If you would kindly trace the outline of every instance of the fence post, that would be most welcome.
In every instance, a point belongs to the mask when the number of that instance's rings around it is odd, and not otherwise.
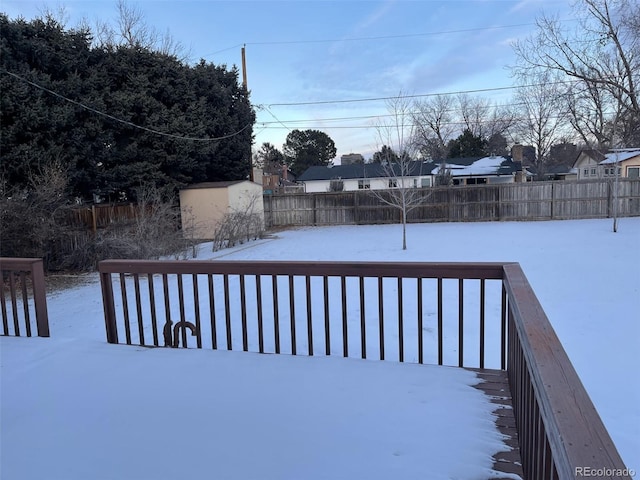
[[[555,183],[551,183],[551,191],[550,210],[550,217],[553,221],[554,217],[554,213],[555,193]]]
[[[359,192],[358,190],[354,190],[354,216],[353,214],[354,220],[354,222],[357,226],[360,222],[359,215]]]
[[[313,207],[312,205],[313,211],[313,225],[316,226],[317,224],[317,195],[315,194],[313,194]]]
[[[44,273],[43,260],[39,259],[33,263],[31,272],[33,285],[34,302],[36,317],[38,336],[43,337],[49,337],[50,335],[48,320],[48,315],[46,299],[46,290]]]
[[[100,272],[100,277],[102,290],[105,319],[105,323],[108,343],[117,344],[118,342],[118,336],[116,322],[116,318],[113,291],[113,287],[111,281],[111,273]]]
[[[92,223],[92,231],[94,235],[97,233],[97,225],[96,210],[95,205],[92,205],[91,207]]]

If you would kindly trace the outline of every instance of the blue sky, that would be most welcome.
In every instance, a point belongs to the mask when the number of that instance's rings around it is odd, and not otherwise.
[[[374,118],[362,118],[386,114],[384,100],[308,105],[280,105],[294,103],[358,100],[396,96],[400,94],[419,95],[508,87],[514,84],[507,66],[515,62],[511,42],[532,33],[536,16],[544,12],[557,15],[570,25],[572,18],[569,0],[468,0],[428,1],[424,0],[340,1],[293,0],[289,1],[131,0],[129,4],[139,9],[148,23],[161,32],[167,31],[184,46],[193,62],[203,58],[216,64],[241,65],[241,46],[246,44],[247,76],[252,102],[258,106],[258,120],[254,129],[256,149],[267,140],[280,149],[291,129],[321,129],[335,141],[338,155],[355,152],[368,156],[379,147]],[[47,8],[54,11],[64,5],[70,28],[84,17],[92,27],[98,21],[116,21],[115,0],[94,0],[50,2],[39,0],[3,0],[1,10],[12,18],[20,16],[31,19]],[[498,102],[507,102],[513,91],[474,93]]]

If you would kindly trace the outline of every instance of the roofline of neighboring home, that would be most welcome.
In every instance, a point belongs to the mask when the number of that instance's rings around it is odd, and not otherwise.
[[[250,180],[237,180],[233,181],[229,181],[207,182],[203,182],[189,185],[180,189],[181,190],[197,189],[226,188],[226,187],[241,183],[246,182],[252,183],[256,185],[261,186],[261,184],[254,182]]]

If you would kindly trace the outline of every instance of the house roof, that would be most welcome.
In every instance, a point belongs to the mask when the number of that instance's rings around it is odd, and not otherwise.
[[[341,165],[329,167],[325,166],[313,166],[309,168],[296,179],[299,181],[328,180],[337,178],[346,179],[355,179],[389,177],[386,166],[379,163],[368,163],[364,164],[357,164]],[[416,161],[410,161],[408,170],[410,176],[430,175],[436,164],[430,162]],[[392,164],[393,171],[398,171],[398,164]]]
[[[453,176],[509,175],[522,170],[521,163],[512,161],[511,157],[495,156],[487,157],[471,157],[451,159],[446,159],[446,167],[450,169]],[[337,178],[344,179],[352,179],[390,177],[385,166],[378,163],[368,163],[366,164],[354,164],[329,167],[323,166],[313,166],[306,170],[297,180],[301,181],[328,180]],[[409,163],[408,176],[437,175],[440,169],[441,161],[413,161]],[[398,164],[392,164],[392,168],[397,172]]]
[[[452,176],[475,176],[498,175],[509,175],[522,170],[522,166],[520,162],[514,162],[511,157],[499,156],[490,156],[486,157],[475,157],[448,159],[446,163],[446,168],[450,169]],[[437,166],[432,173],[437,175],[440,170],[440,166]]]
[[[627,148],[625,149],[611,149],[604,155],[605,159],[598,163],[602,165],[607,164],[613,164],[621,162],[640,155],[640,148]]]
[[[621,162],[640,155],[640,148],[634,148],[609,149],[604,153],[594,149],[587,149],[580,152],[573,165],[575,167],[578,163],[580,159],[586,156],[592,159],[597,163],[601,165]]]

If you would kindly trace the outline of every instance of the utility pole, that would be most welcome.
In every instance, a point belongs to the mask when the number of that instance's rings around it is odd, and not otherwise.
[[[242,67],[243,87],[246,93],[248,90],[247,82],[246,63],[246,56],[245,52],[246,48],[246,43],[241,49],[241,61]],[[249,151],[249,168],[250,166],[249,175],[249,180],[253,182],[254,180],[253,164],[252,159],[251,148]]]
[[[247,87],[247,82],[246,61],[246,57],[245,55],[246,43],[241,49],[242,72],[243,80],[243,86],[246,91]]]

